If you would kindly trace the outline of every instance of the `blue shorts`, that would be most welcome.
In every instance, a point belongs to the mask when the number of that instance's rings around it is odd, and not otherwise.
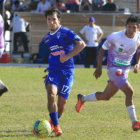
[[[48,76],[46,82],[45,81],[45,86],[47,86],[47,82],[48,83],[52,84],[56,86],[58,90],[58,95],[64,97],[62,98],[68,99],[70,92],[71,89],[73,84],[74,78],[74,69],[70,69],[72,70],[49,70]]]

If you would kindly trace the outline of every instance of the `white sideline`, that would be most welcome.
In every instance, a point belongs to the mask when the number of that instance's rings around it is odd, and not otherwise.
[[[22,63],[24,64],[14,63],[0,63],[0,66],[10,66],[23,67],[48,67],[48,64],[26,64]],[[75,68],[84,68],[84,65],[75,65]]]
[[[38,68],[42,67],[46,67],[47,69],[48,65],[49,64],[31,64],[19,63],[21,64],[17,63],[0,63],[0,66],[8,66],[15,67],[13,66],[18,67],[40,67]],[[80,64],[79,66],[79,64],[75,64],[75,68],[84,68],[84,65]],[[106,68],[106,65],[103,65],[103,68]],[[131,69],[135,68],[133,67],[135,66],[131,66]],[[90,68],[93,68],[91,64]]]

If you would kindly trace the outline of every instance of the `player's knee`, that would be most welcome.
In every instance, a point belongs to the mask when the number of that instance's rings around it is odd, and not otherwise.
[[[56,93],[58,93],[54,91],[49,89],[48,91],[47,89],[47,92],[48,96],[53,96],[51,97],[56,96]]]
[[[51,106],[54,104],[56,104],[56,95],[51,93],[50,95],[49,92],[47,96],[48,100],[48,104]]]

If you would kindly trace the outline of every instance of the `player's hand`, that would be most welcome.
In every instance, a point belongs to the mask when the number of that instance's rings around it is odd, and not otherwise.
[[[60,56],[60,62],[62,63],[66,62],[69,58],[68,59],[67,55],[63,54],[61,55]]]
[[[46,82],[48,75],[46,75],[42,78],[44,79],[44,84]]]
[[[99,40],[97,39],[96,38],[95,42],[99,43]]]
[[[83,41],[87,44],[88,44],[88,41],[86,40]]]
[[[97,80],[101,75],[102,73],[102,69],[101,68],[97,68],[93,74]]]
[[[139,71],[139,65],[137,63],[134,67],[134,73],[138,73]]]

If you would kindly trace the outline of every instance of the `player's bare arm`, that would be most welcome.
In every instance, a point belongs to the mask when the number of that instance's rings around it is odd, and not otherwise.
[[[102,73],[102,62],[104,54],[104,50],[101,48],[99,52],[98,61],[97,67],[94,73],[93,74],[97,80],[101,75]]]
[[[60,62],[63,63],[70,59],[72,57],[76,55],[84,49],[85,45],[86,44],[82,41],[75,41],[76,45],[74,49],[73,48],[73,52],[72,50],[69,54],[65,55],[65,54],[60,55]]]
[[[85,43],[88,43],[87,39],[86,41],[85,33],[83,34],[79,33],[81,38],[83,39]]]
[[[99,43],[102,37],[103,37],[103,33],[104,32],[100,33],[96,41],[97,42]]]
[[[138,73],[139,72],[140,60],[140,52],[138,50],[137,53],[137,61],[134,67],[134,73]]]

